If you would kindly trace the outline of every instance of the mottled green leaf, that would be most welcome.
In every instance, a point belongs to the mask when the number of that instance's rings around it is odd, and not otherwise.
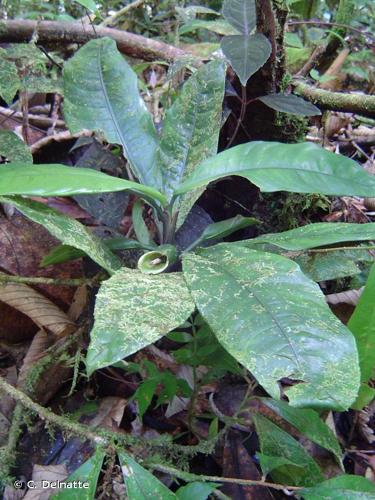
[[[0,130],[0,155],[5,158],[9,161],[17,161],[29,163],[33,163],[33,158],[31,152],[29,148],[22,140],[19,136],[12,131],[8,130]]]
[[[226,237],[234,232],[252,225],[259,223],[257,219],[250,217],[244,217],[240,215],[235,216],[235,217],[225,220],[210,224],[205,228],[200,236],[192,245],[193,248],[205,241],[210,240]]]
[[[305,500],[366,500],[375,499],[375,484],[363,477],[354,475],[341,475],[343,476],[334,477],[312,487],[303,489],[299,492]]]
[[[183,178],[190,174],[198,164],[208,157],[214,155],[217,150],[221,119],[222,104],[224,96],[225,76],[225,64],[219,60],[215,60],[198,69],[187,81],[175,102],[168,110],[164,121],[160,144],[156,154],[157,168],[163,172],[163,191],[170,195],[178,186]]]
[[[42,260],[40,266],[43,267],[50,265],[57,264],[80,258],[86,255],[83,251],[68,245],[58,245],[51,250]],[[156,246],[154,245],[144,245],[137,241],[121,236],[117,237],[109,238],[101,240],[103,245],[107,246],[111,250],[118,250],[143,249],[150,250]]]
[[[263,476],[267,476],[270,472],[284,465],[288,465],[290,470],[297,469],[297,475],[299,467],[300,468],[304,466],[302,464],[298,464],[284,457],[276,456],[269,456],[259,452],[258,451],[256,455],[259,460]]]
[[[98,368],[110,365],[156,341],[184,322],[194,310],[194,304],[190,296],[189,291],[180,273],[149,275],[133,270],[124,268],[103,283],[97,295],[95,309],[95,321],[91,336],[91,340],[86,360],[89,375]]]
[[[0,95],[5,102],[10,106],[16,94],[19,89],[21,84],[17,69],[15,64],[0,57]]]
[[[353,313],[348,323],[348,327],[352,332],[356,340],[357,344],[361,374],[361,382],[366,383],[373,376],[375,368],[375,263],[370,272],[365,288]]]
[[[50,77],[43,75],[38,75],[28,74],[23,77],[21,83],[21,87],[25,90],[30,93],[56,93],[63,94],[63,83],[62,79],[54,79]]]
[[[93,0],[74,0],[75,3],[77,3],[93,13],[97,11],[98,10],[97,7],[96,2]]]
[[[63,214],[41,203],[19,197],[20,196],[6,197],[0,196],[0,201],[4,203],[8,203],[14,206],[27,217],[46,228],[53,236],[68,245],[72,246],[81,250],[97,263],[111,274],[121,267],[121,262],[102,242],[99,238],[92,233],[83,225],[74,219]]]
[[[292,406],[307,407],[345,409],[355,400],[359,386],[359,369],[355,341],[349,330],[331,313],[318,286],[307,278],[293,261],[279,255],[251,250],[230,244],[220,244],[215,247],[200,250],[198,255],[186,254],[183,259],[184,274],[198,309],[210,326],[220,342],[234,358],[248,368],[272,397],[280,399],[278,381],[285,376],[300,382],[286,390]],[[231,308],[226,306],[229,297]]]
[[[255,248],[259,245],[267,244],[276,246],[286,250],[295,251],[299,251],[307,249],[332,245],[345,242],[355,242],[375,240],[375,223],[360,224],[352,223],[341,223],[316,223],[310,224],[294,229],[283,232],[264,235],[251,239],[238,242],[238,244]]]
[[[231,175],[237,175],[247,178],[265,192],[284,191],[307,193],[317,193],[336,196],[353,195],[368,197],[375,197],[375,176],[368,173],[354,161],[346,157],[328,151],[315,144],[309,143],[288,144],[273,142],[254,141],[231,148],[201,163],[174,193],[178,195],[203,186],[214,180]]]
[[[256,98],[265,104],[269,107],[277,111],[296,115],[305,116],[312,116],[321,115],[320,109],[311,103],[307,101],[302,98],[292,94],[271,94]]]
[[[94,455],[90,459],[85,462],[64,481],[69,482],[79,481],[88,485],[88,487],[76,488],[71,488],[66,490],[62,490],[51,498],[55,500],[93,500],[95,497],[96,488],[99,476],[105,455],[105,453],[101,449],[97,448]]]
[[[162,205],[167,203],[166,197],[156,190],[150,187],[130,181],[107,175],[101,172],[86,168],[74,168],[57,164],[30,165],[25,163],[17,162],[8,164],[0,165],[0,195],[11,195],[15,194],[31,196],[68,196],[80,194],[98,193],[128,190],[148,200],[153,199],[158,200]]]
[[[109,142],[121,144],[135,174],[142,183],[158,188],[161,184],[161,175],[155,168],[154,158],[158,140],[151,116],[139,94],[137,76],[117,49],[114,40],[107,38],[91,40],[85,45],[64,65],[64,115],[70,130],[74,133],[86,128],[103,132],[105,137]]]
[[[272,48],[268,39],[262,33],[257,33],[252,35],[233,35],[224,37],[221,42],[221,49],[230,64],[239,78],[243,86],[245,86],[250,76],[263,66],[270,56]]]
[[[271,477],[275,482],[299,486],[308,486],[313,485],[324,479],[321,471],[319,467],[313,459],[305,450],[300,443],[287,433],[266,418],[259,414],[254,414],[253,419],[260,442],[261,453],[268,457],[268,467],[273,469],[271,471]],[[280,459],[289,460],[291,463],[280,465]],[[272,468],[272,457],[274,457],[276,467]]]
[[[249,35],[256,27],[256,5],[255,0],[224,0],[223,7],[222,11],[223,15],[228,22],[241,33],[245,35]]]
[[[230,35],[236,33],[236,29],[235,31],[230,24],[223,20],[212,20],[214,21],[207,20],[196,19],[189,21],[179,28],[179,34],[182,35],[195,31],[199,29],[206,29],[212,32],[216,33],[220,35]]]
[[[140,465],[129,455],[124,452],[119,452],[118,455],[120,460],[121,468],[126,488],[127,496],[128,500],[176,500],[176,495],[172,492],[152,474]]]
[[[373,262],[374,258],[371,254],[369,250],[360,250],[360,247],[353,247],[353,250],[342,250],[332,251],[325,253],[306,253],[293,258],[294,261],[298,263],[304,273],[312,279],[317,282],[341,278],[360,274],[362,270],[360,265],[367,262]]]
[[[303,434],[309,439],[322,447],[327,449],[333,453],[341,465],[342,452],[336,437],[329,427],[322,421],[318,413],[310,409],[295,408],[290,406],[287,402],[280,400],[275,400],[267,398],[261,398],[262,402],[281,417],[295,427],[299,432]]]
[[[186,485],[179,488],[176,493],[176,497],[180,500],[206,500],[209,496],[219,485],[214,483],[191,482]]]

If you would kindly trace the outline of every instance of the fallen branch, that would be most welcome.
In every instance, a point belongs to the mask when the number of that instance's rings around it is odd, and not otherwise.
[[[125,31],[99,26],[95,26],[95,32],[91,26],[87,26],[79,22],[38,21],[24,20],[5,20],[0,22],[0,43],[21,43],[28,42],[32,39],[36,39],[38,43],[53,44],[60,45],[65,44],[76,43],[83,44],[94,38],[109,37],[116,41],[118,49],[123,53],[127,55],[149,61],[160,59],[170,61],[189,55],[186,51],[160,41],[149,39],[140,35],[130,33]]]
[[[357,113],[364,116],[375,116],[375,96],[359,94],[353,94],[334,92],[316,88],[305,83],[295,81],[291,84],[294,86],[296,93],[300,95],[314,104],[321,108],[329,110],[346,112],[351,113]]]
[[[49,117],[31,114],[27,114],[30,123],[36,126],[44,128],[48,128],[55,123],[55,126],[59,128],[65,128],[65,122],[62,120],[55,120]],[[10,118],[18,120],[23,120],[23,113],[19,111],[15,111],[9,108],[1,107],[0,105],[0,113],[3,117]]]

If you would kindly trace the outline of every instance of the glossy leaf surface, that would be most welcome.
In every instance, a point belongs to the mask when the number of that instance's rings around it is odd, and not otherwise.
[[[319,146],[309,143],[288,144],[269,142],[254,141],[231,148],[205,161],[197,167],[190,177],[176,190],[175,194],[182,194],[190,190],[207,185],[211,181],[231,175],[237,175],[247,178],[265,192],[284,191],[307,193],[316,193],[339,196],[344,195],[353,196],[375,197],[375,176],[368,173],[355,162],[348,158],[325,150]]]
[[[280,391],[277,381],[284,377],[302,381],[287,389],[287,395],[292,406],[345,409],[355,400],[359,386],[359,369],[355,341],[348,329],[331,313],[318,286],[307,278],[293,261],[278,255],[246,249],[229,244],[220,244],[213,248],[200,250],[199,255],[186,254],[183,259],[184,274],[198,309],[208,323],[222,345],[233,357],[251,371],[258,381],[274,399],[279,399]],[[226,307],[230,297],[231,308]]]
[[[257,98],[259,100],[265,104],[269,107],[277,111],[296,115],[305,116],[312,116],[321,115],[321,110],[311,103],[307,101],[302,98],[292,94],[283,94],[271,94]]]
[[[221,42],[221,49],[230,64],[238,76],[243,86],[245,86],[250,76],[263,66],[270,56],[272,48],[268,39],[261,33],[250,35],[232,35],[224,37]]]
[[[225,0],[223,3],[223,7],[222,11],[223,15],[228,22],[241,33],[245,35],[249,35],[256,27],[256,9],[255,0]]]
[[[335,477],[325,481],[310,488],[303,489],[300,493],[305,500],[366,500],[375,499],[375,487],[373,483],[367,479],[363,477],[355,475],[346,475]]]
[[[266,234],[255,238],[238,242],[239,244],[255,248],[259,245],[267,244],[276,246],[286,250],[295,251],[299,251],[312,248],[323,247],[345,242],[352,242],[369,241],[375,239],[375,223],[358,224],[352,223],[325,223],[323,222],[310,224],[294,229],[283,232]]]
[[[139,94],[137,76],[117,49],[115,41],[106,37],[88,42],[64,65],[64,115],[71,132],[75,133],[87,128],[97,131],[101,131],[109,142],[122,145],[126,156],[130,163],[135,174],[142,183],[159,188],[161,184],[161,175],[155,168],[154,158],[158,140],[151,116]]]
[[[342,452],[336,437],[332,431],[322,420],[318,413],[313,410],[309,409],[296,408],[292,407],[286,402],[282,400],[276,400],[268,398],[262,398],[262,402],[281,417],[288,422],[309,439],[322,447],[331,451],[341,464]]]
[[[64,244],[72,246],[82,251],[98,264],[105,269],[111,274],[121,267],[121,261],[102,242],[99,238],[92,233],[83,225],[74,219],[63,214],[41,203],[15,196],[11,197],[4,197],[0,196],[0,201],[4,203],[8,203],[14,206],[27,217],[46,228],[53,236],[63,242]]]
[[[225,220],[210,224],[205,228],[199,238],[193,243],[194,247],[205,241],[219,238],[223,238],[233,233],[234,232],[252,225],[259,223],[257,219],[250,217],[244,217],[240,215],[235,216],[235,217]]]
[[[309,486],[323,480],[323,475],[318,465],[313,459],[305,450],[300,443],[287,433],[262,415],[254,414],[253,419],[260,442],[260,447],[261,451],[268,459],[268,468],[271,469],[271,477],[275,482],[299,486]],[[273,458],[275,462],[274,466],[272,463]],[[289,464],[284,462],[289,460]]]
[[[68,482],[80,481],[88,484],[88,488],[73,488],[62,490],[52,497],[55,500],[93,500],[95,497],[96,488],[98,479],[102,466],[105,455],[103,451],[98,448],[93,456],[85,462],[65,480]]]
[[[128,190],[142,197],[155,199],[165,204],[166,200],[165,196],[153,188],[130,181],[118,178],[87,168],[73,168],[58,164],[52,164],[34,165],[18,162],[0,165],[0,195],[12,195],[16,194],[30,196],[69,196],[79,194],[101,193],[106,192]]]
[[[134,500],[176,500],[176,495],[172,492],[152,474],[140,465],[129,455],[124,452],[119,452],[118,454],[127,494],[127,498]]]
[[[220,60],[214,60],[198,69],[187,81],[184,85],[181,92],[172,106],[167,112],[164,122],[159,146],[156,156],[157,168],[163,172],[163,189],[170,197],[183,178],[192,173],[197,165],[210,156],[216,154],[220,129],[222,106],[224,95],[225,73],[225,63]],[[184,211],[188,212],[197,196]],[[193,198],[191,193],[189,199]]]
[[[154,342],[184,322],[194,310],[195,307],[181,273],[173,273],[153,275],[148,275],[131,269],[123,268],[108,280],[103,283],[97,295],[95,309],[95,323],[90,335],[91,339],[86,360],[87,368],[89,375],[95,370],[112,364]]]

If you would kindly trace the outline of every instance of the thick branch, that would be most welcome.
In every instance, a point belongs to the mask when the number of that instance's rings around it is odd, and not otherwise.
[[[334,92],[316,88],[304,83],[295,81],[293,84],[297,93],[314,104],[324,109],[352,113],[356,113],[365,116],[375,116],[375,96],[359,94],[353,94]]]
[[[160,59],[169,61],[177,59],[190,54],[178,48],[156,40],[152,40],[142,36],[119,30],[100,26],[95,26],[95,33],[91,26],[87,26],[79,22],[37,21],[23,20],[0,21],[0,43],[17,43],[28,42],[33,38],[37,38],[38,43],[54,44],[85,43],[91,39],[105,37],[109,37],[115,40],[120,51],[126,55],[150,61]]]

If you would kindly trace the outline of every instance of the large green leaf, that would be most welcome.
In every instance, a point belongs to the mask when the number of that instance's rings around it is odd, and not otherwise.
[[[98,264],[105,269],[111,274],[121,267],[121,262],[98,237],[93,234],[84,226],[76,220],[61,213],[41,203],[15,196],[11,197],[6,197],[0,196],[0,202],[8,203],[14,206],[27,217],[46,228],[52,235],[67,245],[72,246],[81,250],[90,257]]]
[[[361,374],[361,382],[365,384],[373,377],[375,366],[375,263],[371,270],[363,293],[362,294],[353,314],[348,323],[348,327],[352,332],[356,339],[358,351]],[[361,403],[363,396],[362,392],[368,393],[374,395],[373,391],[369,391],[365,385],[359,395],[359,399],[358,403]],[[357,406],[364,406],[360,404]]]
[[[290,406],[287,402],[280,400],[276,400],[268,398],[262,398],[262,402],[284,419],[292,425],[309,439],[322,447],[331,451],[335,456],[341,465],[342,452],[336,437],[329,427],[322,421],[318,413],[310,409],[295,408]]]
[[[103,283],[97,295],[95,309],[95,321],[86,360],[88,374],[99,368],[110,365],[156,341],[169,332],[183,323],[193,311],[195,307],[181,273],[176,273],[149,275],[133,270],[124,268]]]
[[[254,141],[231,148],[203,162],[175,192],[175,195],[182,194],[190,190],[207,185],[211,181],[231,175],[237,175],[247,178],[265,192],[284,191],[307,193],[319,193],[329,195],[354,195],[368,197],[375,197],[375,177],[367,172],[351,159],[332,153],[312,143],[284,144],[283,143]]]
[[[261,453],[267,457],[267,464],[271,471],[271,475],[274,481],[286,484],[300,486],[311,486],[324,479],[321,470],[313,459],[304,449],[298,441],[266,418],[259,414],[254,414],[253,419],[260,442]],[[282,463],[280,459],[289,461],[289,463]],[[272,458],[275,462],[275,467],[272,467]]]
[[[138,89],[137,76],[117,49],[114,40],[107,38],[91,40],[84,46],[64,65],[64,115],[70,130],[74,133],[86,128],[103,132],[105,137],[109,142],[121,144],[135,174],[142,183],[159,188],[161,184],[161,176],[154,162],[158,140],[151,116],[139,94]]]
[[[370,481],[364,477],[353,475],[341,475],[343,476],[334,477],[312,487],[304,489],[299,492],[305,500],[366,500],[375,499],[375,485]]]
[[[138,183],[118,178],[87,168],[74,168],[56,164],[34,165],[18,162],[0,165],[0,195],[11,195],[15,194],[31,196],[68,196],[80,194],[100,193],[107,192],[129,190],[148,200],[153,199],[158,200],[162,205],[167,203],[166,197],[155,189]]]
[[[222,51],[239,78],[243,86],[245,86],[250,76],[263,66],[270,56],[272,49],[271,43],[269,41],[262,33],[258,33],[251,35],[233,35],[224,37],[221,42],[221,47]]]
[[[120,460],[121,468],[126,488],[127,496],[128,500],[176,500],[177,496],[153,475],[136,462],[132,457],[124,452],[119,452],[118,455]]]
[[[180,183],[182,179],[194,171],[195,167],[206,158],[215,154],[217,150],[225,83],[225,64],[219,60],[215,60],[198,69],[185,83],[180,94],[172,106],[167,111],[159,146],[156,156],[157,168],[163,172],[163,191],[170,196]]]
[[[88,487],[74,488],[63,490],[52,496],[53,500],[93,500],[95,497],[97,483],[105,455],[104,451],[98,448],[97,448],[94,455],[90,459],[85,462],[65,480],[69,482],[79,481],[88,485]]]
[[[293,261],[279,255],[257,251],[229,244],[220,244],[213,248],[200,250],[198,255],[188,254],[183,257],[184,274],[198,309],[210,326],[220,342],[230,354],[252,372],[259,382],[273,398],[280,399],[279,380],[285,376],[300,382],[286,390],[292,406],[307,407],[345,409],[355,400],[359,386],[359,368],[355,340],[347,328],[331,313],[318,286],[307,278]]]
[[[268,244],[292,251],[299,251],[312,248],[329,246],[344,242],[355,242],[375,240],[375,223],[358,224],[354,223],[313,223],[294,229],[278,233],[271,233],[247,240],[240,241],[237,244],[255,248],[260,245]]]
[[[256,27],[256,7],[255,0],[224,0],[222,12],[226,20],[235,28],[241,33],[245,35],[249,35]]]

